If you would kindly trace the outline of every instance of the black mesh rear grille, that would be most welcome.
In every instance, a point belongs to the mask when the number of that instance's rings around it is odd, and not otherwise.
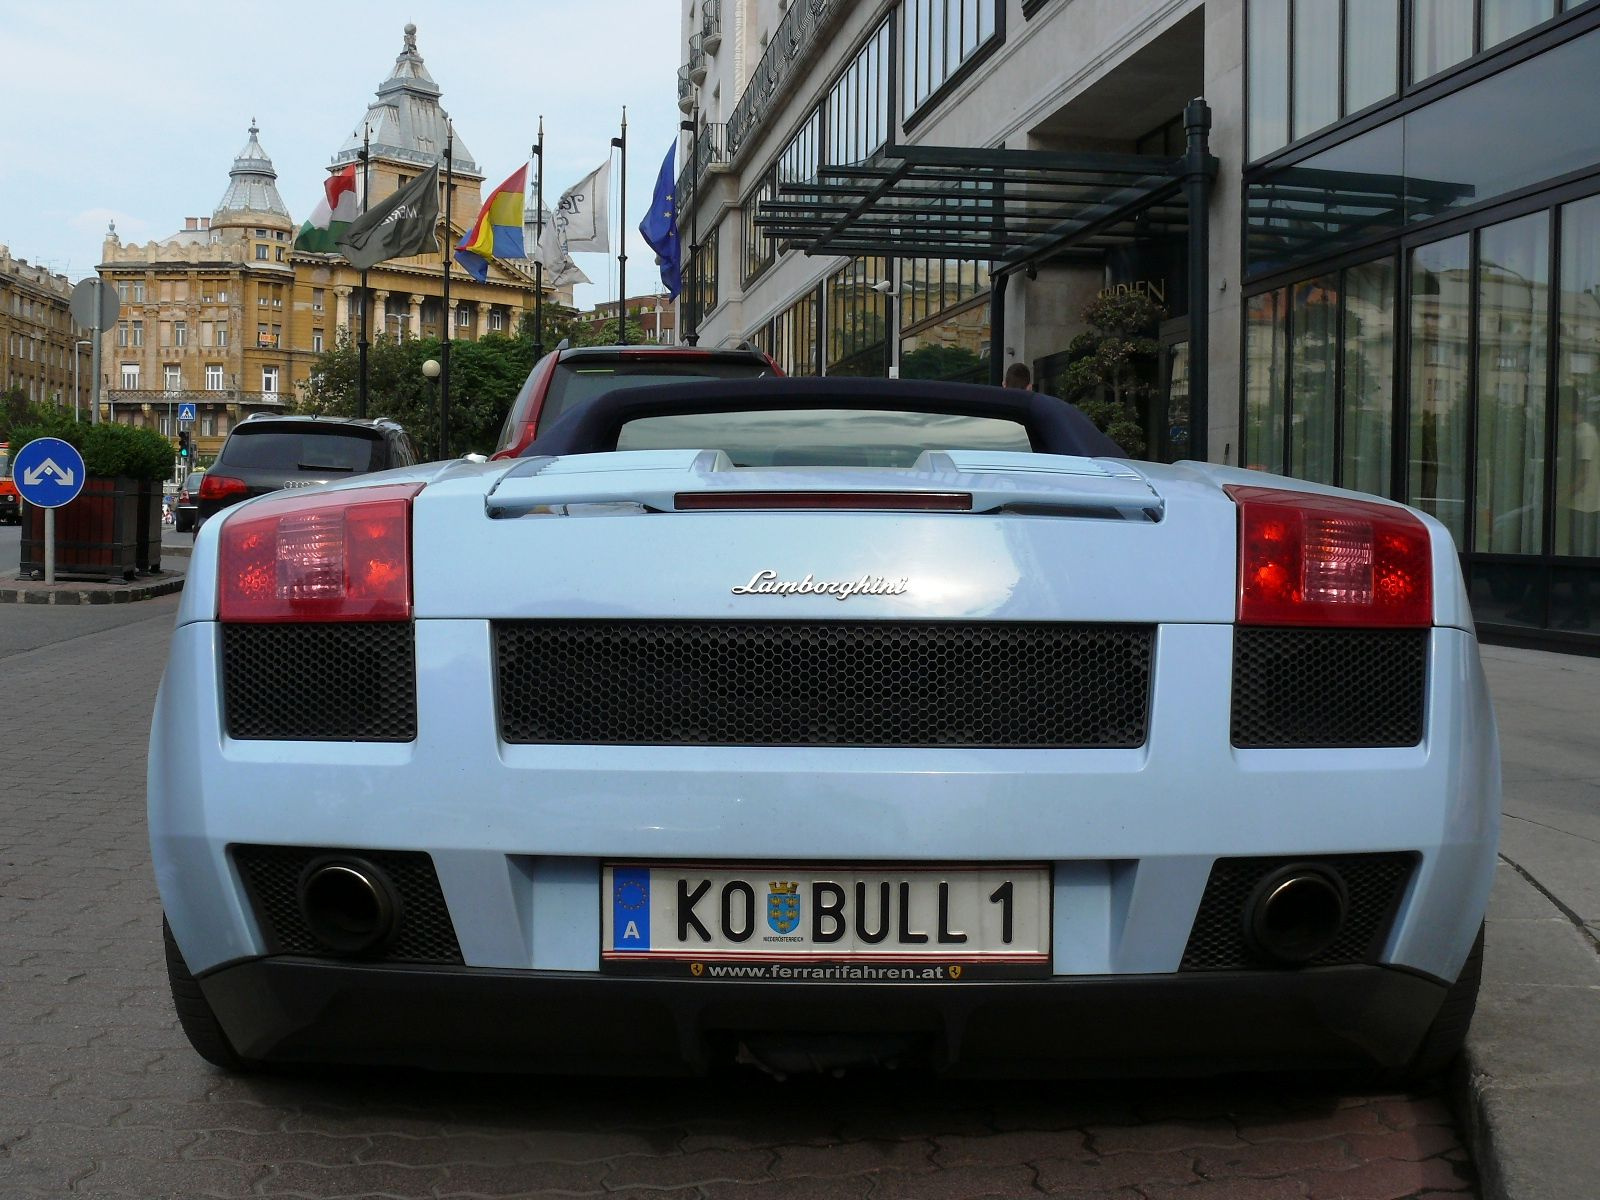
[[[421,852],[361,850],[253,845],[234,845],[232,855],[243,878],[270,954],[330,957],[334,955],[314,938],[300,913],[298,883],[308,863],[321,858],[362,859],[378,868],[395,888],[401,898],[399,923],[394,937],[376,958],[381,961],[399,961],[461,964],[462,957],[430,856]]]
[[[1139,747],[1146,739],[1154,634],[1151,626],[1040,623],[637,621],[500,622],[495,629],[500,736],[509,743],[1076,747]]]
[[[222,628],[224,698],[227,734],[234,739],[409,741],[416,737],[416,691],[412,624],[404,622],[225,624]]]
[[[1422,739],[1429,630],[1326,630],[1237,628],[1234,636],[1232,745],[1245,748],[1409,746]]]
[[[1296,863],[1314,864],[1333,871],[1346,883],[1348,908],[1344,929],[1328,949],[1304,965],[1317,966],[1373,962],[1383,946],[1395,911],[1418,859],[1414,852],[1296,857],[1227,858],[1215,861],[1181,964],[1182,970],[1218,970],[1251,968],[1272,965],[1270,961],[1253,953],[1245,937],[1245,910],[1255,888],[1262,879],[1283,867]]]

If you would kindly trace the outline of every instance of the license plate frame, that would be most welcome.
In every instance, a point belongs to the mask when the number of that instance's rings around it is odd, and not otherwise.
[[[816,982],[950,982],[968,979],[1038,978],[1050,974],[1053,927],[1053,872],[1045,863],[892,864],[720,863],[615,860],[601,863],[601,970],[607,973],[729,980]]]

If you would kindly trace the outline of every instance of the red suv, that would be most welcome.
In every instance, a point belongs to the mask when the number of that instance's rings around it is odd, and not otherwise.
[[[709,380],[746,379],[783,374],[766,354],[746,349],[704,349],[676,346],[595,346],[591,347],[559,347],[539,360],[515,397],[491,458],[515,457],[533,441],[539,430],[584,401],[621,388]]]

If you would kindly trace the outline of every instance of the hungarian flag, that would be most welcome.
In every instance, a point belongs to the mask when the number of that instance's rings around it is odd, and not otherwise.
[[[329,176],[324,183],[325,196],[308,220],[303,224],[294,241],[294,250],[322,253],[336,253],[338,238],[358,216],[360,211],[356,163],[352,163],[340,171]]]

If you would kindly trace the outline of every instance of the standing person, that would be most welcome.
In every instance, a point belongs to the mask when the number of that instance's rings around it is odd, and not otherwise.
[[[1600,557],[1600,435],[1591,419],[1592,407],[1590,399],[1573,394],[1562,398],[1568,402],[1563,405],[1570,428],[1571,473],[1562,503],[1566,510],[1568,535],[1566,553],[1580,557]],[[1572,586],[1573,609],[1563,628],[1586,629],[1590,627],[1591,609],[1590,587],[1586,572],[1580,567],[1574,571]]]
[[[1007,388],[1014,388],[1024,390],[1032,390],[1032,379],[1030,370],[1027,365],[1019,361],[1011,363],[1005,372],[1003,386]]]

